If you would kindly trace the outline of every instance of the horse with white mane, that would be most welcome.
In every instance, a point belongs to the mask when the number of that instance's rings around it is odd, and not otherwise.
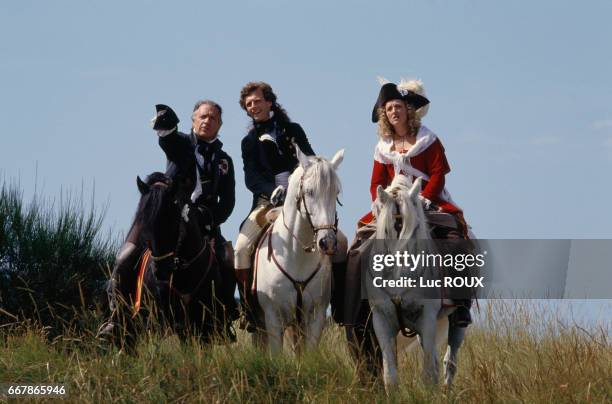
[[[388,391],[398,385],[397,366],[397,350],[396,339],[400,330],[404,336],[410,337],[406,348],[414,347],[417,334],[424,353],[423,380],[429,384],[437,384],[438,378],[437,339],[444,335],[448,327],[448,345],[444,360],[445,378],[445,385],[450,386],[456,373],[457,354],[465,335],[465,328],[448,324],[448,315],[455,309],[444,305],[439,288],[418,296],[411,287],[400,288],[396,287],[386,288],[374,287],[371,275],[367,282],[367,294],[372,310],[374,330],[382,351],[384,384]],[[379,186],[377,190],[377,198],[374,205],[376,216],[376,240],[397,240],[393,250],[403,250],[416,255],[424,250],[431,251],[433,245],[423,209],[418,196],[421,188],[421,180],[417,179],[413,185],[405,175],[397,174],[388,188],[384,190]],[[439,269],[421,266],[413,273],[424,280],[441,278]],[[390,279],[400,279],[401,267],[391,268]]]
[[[272,353],[282,350],[283,334],[288,327],[293,327],[297,350],[314,348],[318,345],[331,295],[331,256],[336,252],[337,232],[336,200],[341,187],[336,171],[343,158],[343,150],[338,151],[330,161],[320,157],[307,157],[295,146],[299,165],[290,177],[285,202],[278,216],[260,241],[255,254],[255,273],[257,298],[260,308],[258,317],[264,317],[265,329],[256,331],[255,340],[267,344]]]

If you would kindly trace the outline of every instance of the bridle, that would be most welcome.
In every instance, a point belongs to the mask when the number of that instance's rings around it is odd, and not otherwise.
[[[336,211],[335,214],[334,224],[327,224],[319,226],[315,226],[312,221],[311,214],[306,203],[304,188],[304,181],[305,171],[300,179],[298,194],[296,196],[297,211],[301,213],[301,206],[303,206],[305,215],[313,234],[312,244],[308,246],[301,242],[293,233],[286,224],[283,206],[283,224],[293,238],[299,242],[302,246],[304,251],[311,253],[316,251],[316,245],[317,233],[322,230],[332,230],[337,235],[338,216]],[[337,198],[336,198],[341,207],[342,205]]]
[[[179,223],[179,228],[177,238],[174,249],[169,252],[168,253],[156,256],[151,254],[150,258],[155,262],[161,262],[168,259],[173,258],[173,264],[174,266],[173,271],[180,270],[186,270],[199,259],[211,242],[205,235],[203,244],[201,248],[195,256],[186,261],[179,255],[185,237],[187,232],[187,226],[189,210],[189,204],[185,204],[181,216]],[[168,184],[161,182],[157,182],[151,186],[159,185],[166,188],[167,188]],[[173,204],[180,207],[180,202],[174,199]]]
[[[283,267],[274,254],[274,249],[272,243],[272,234],[273,226],[270,226],[260,241],[256,251],[255,262],[258,262],[258,256],[261,246],[266,238],[268,239],[268,261],[273,262],[280,272],[290,281],[296,292],[296,321],[298,325],[297,333],[302,334],[303,330],[303,294],[307,286],[323,267],[320,260],[310,275],[303,280],[297,280]],[[283,224],[289,233],[302,247],[305,252],[312,253],[316,251],[316,244],[317,232],[323,230],[331,230],[337,235],[338,216],[336,211],[335,216],[334,224],[328,224],[320,226],[314,226],[312,221],[311,214],[307,207],[304,189],[304,177],[305,173],[303,173],[300,179],[299,189],[296,198],[297,209],[301,214],[301,206],[303,205],[305,215],[313,233],[312,245],[308,246],[304,245],[294,233],[288,227],[285,220],[284,207],[282,215],[283,219]]]

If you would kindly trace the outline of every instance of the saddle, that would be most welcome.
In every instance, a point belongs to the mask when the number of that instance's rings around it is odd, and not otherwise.
[[[425,217],[429,226],[432,227],[443,227],[453,229],[460,229],[456,219],[452,214],[443,212],[431,211],[425,211]]]
[[[278,217],[283,207],[277,207],[275,208],[269,208],[263,209],[257,214],[256,218],[256,222],[262,229],[255,242],[253,245],[255,247],[251,253],[250,259],[252,271],[253,279],[252,283],[251,292],[254,293],[256,289],[256,268],[257,268],[255,264],[256,254],[260,247],[263,238]]]
[[[344,321],[345,325],[354,325],[363,324],[369,313],[369,305],[362,295],[362,284],[363,280],[361,274],[362,257],[368,256],[376,229],[374,222],[357,228],[353,244],[349,248],[346,276],[345,280]],[[448,213],[433,211],[426,211],[425,216],[432,234],[442,236],[436,238],[446,238],[449,234],[458,235],[463,233],[462,225],[454,215]]]

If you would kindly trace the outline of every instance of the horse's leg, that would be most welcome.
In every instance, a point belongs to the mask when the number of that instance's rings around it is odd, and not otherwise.
[[[397,364],[396,338],[397,332],[397,325],[393,326],[389,320],[389,316],[385,316],[381,311],[379,307],[373,310],[373,326],[382,352],[383,368],[383,377],[386,390],[388,394],[398,386]]]
[[[419,320],[420,340],[423,351],[423,372],[422,376],[424,384],[434,385],[438,383],[438,363],[436,341],[437,321],[437,310],[430,309],[426,309]]]
[[[267,347],[267,338],[265,330],[262,329],[258,327],[252,334],[252,342],[255,347],[259,349],[263,349]]]
[[[269,349],[270,353],[274,354],[278,353],[282,351],[283,331],[281,323],[281,319],[279,315],[273,307],[267,307],[265,310],[265,320],[267,341],[267,345]]]
[[[444,368],[445,374],[444,379],[444,385],[450,387],[456,374],[457,368],[457,355],[465,336],[466,328],[464,327],[459,327],[449,326],[448,335],[448,345],[444,360]]]
[[[304,319],[305,343],[305,350],[312,350],[316,349],[319,343],[324,326],[325,320],[325,310],[318,306],[308,315]]]

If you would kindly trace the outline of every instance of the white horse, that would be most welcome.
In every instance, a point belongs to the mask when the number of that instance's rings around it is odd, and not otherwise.
[[[284,331],[291,325],[294,332],[294,344],[297,351],[315,348],[318,344],[324,325],[326,312],[331,296],[331,257],[336,251],[337,218],[336,211],[336,200],[341,186],[335,171],[343,160],[344,150],[338,151],[330,162],[321,157],[307,157],[296,147],[299,165],[290,177],[284,205],[274,223],[262,238],[256,251],[255,262],[257,299],[265,317],[265,330],[257,330],[256,341],[267,344],[271,352],[279,352],[282,348]]]
[[[415,344],[415,334],[418,335],[423,351],[423,381],[428,384],[438,384],[438,362],[436,345],[448,328],[448,345],[444,360],[445,376],[445,385],[450,387],[456,372],[457,353],[465,337],[465,328],[451,326],[449,329],[448,316],[454,309],[443,304],[440,290],[427,291],[427,295],[415,295],[414,291],[407,287],[395,287],[379,288],[374,286],[371,276],[366,280],[368,297],[373,313],[373,326],[382,351],[383,363],[383,377],[387,392],[398,385],[397,364],[397,340],[398,332],[402,331],[404,349],[411,349]],[[377,217],[376,228],[376,240],[397,240],[393,251],[404,250],[415,254],[432,249],[432,244],[421,202],[418,197],[421,187],[421,180],[417,179],[413,185],[405,175],[400,174],[395,176],[390,186],[384,191],[379,185],[374,208]],[[437,268],[421,268],[416,269],[416,274],[425,280],[441,278]],[[393,267],[391,276],[385,279],[399,279],[403,271],[398,267]]]

